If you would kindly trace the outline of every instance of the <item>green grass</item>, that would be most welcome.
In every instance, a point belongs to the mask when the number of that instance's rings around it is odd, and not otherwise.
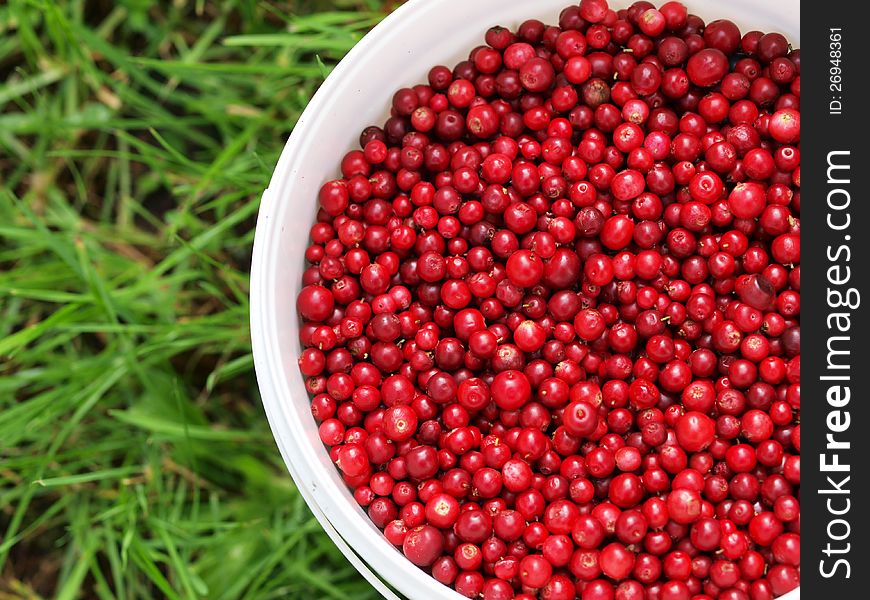
[[[321,531],[293,486],[277,452],[258,398],[248,336],[248,271],[258,200],[290,129],[326,72],[387,10],[379,0],[310,1],[260,0],[12,0],[0,4],[0,598],[363,598],[375,595]]]

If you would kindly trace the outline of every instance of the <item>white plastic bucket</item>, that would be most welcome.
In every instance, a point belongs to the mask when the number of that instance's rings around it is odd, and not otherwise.
[[[393,92],[400,87],[425,82],[428,69],[435,64],[451,65],[466,58],[469,50],[480,43],[487,28],[496,24],[513,27],[529,17],[556,24],[560,12],[571,0],[409,0],[363,38],[338,65],[312,99],[289,138],[262,199],[256,230],[251,275],[251,333],[258,384],[271,428],[286,465],[305,500],[330,537],[354,565],[386,598],[397,598],[384,582],[408,598],[457,600],[463,597],[416,567],[383,537],[348,491],[319,438],[317,425],[310,412],[310,400],[297,366],[300,350],[295,300],[300,288],[309,229],[315,217],[317,194],[321,183],[338,175],[337,164],[344,152],[357,147],[359,133],[368,124],[383,124]],[[782,31],[797,47],[799,40],[799,0],[731,0],[727,3],[710,0],[683,0],[691,12],[707,19],[730,18],[743,30]],[[799,588],[783,598],[798,600]],[[612,0],[611,6],[627,6],[631,2]]]

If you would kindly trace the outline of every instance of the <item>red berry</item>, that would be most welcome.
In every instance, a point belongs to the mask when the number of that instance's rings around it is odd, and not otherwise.
[[[680,446],[691,452],[698,452],[706,448],[713,442],[715,435],[715,423],[711,418],[702,413],[695,411],[687,413],[679,418],[674,429]]]
[[[440,531],[433,526],[424,525],[411,530],[406,534],[402,544],[402,549],[405,556],[416,565],[421,566],[429,566],[440,556],[444,545],[444,538]]]
[[[360,507],[406,557],[466,597],[604,600],[767,600],[798,587],[800,562],[800,55],[780,33],[742,32],[728,19],[705,22],[678,2],[637,2],[625,9],[611,9],[605,0],[585,0],[562,11],[553,27],[530,18],[513,30],[493,26],[463,62],[430,68],[426,83],[400,88],[392,97],[386,122],[364,128],[357,148],[335,157],[340,176],[321,185],[296,308],[300,317],[298,362],[320,438]]]
[[[552,575],[552,566],[542,555],[530,555],[525,557],[520,561],[519,568],[519,578],[523,585],[532,588],[542,588],[549,580]]]
[[[687,72],[690,80],[695,84],[702,87],[709,87],[719,82],[726,74],[728,67],[728,59],[722,51],[716,48],[705,48],[690,57],[687,64]]]
[[[324,321],[331,315],[334,307],[334,301],[333,296],[328,289],[317,285],[310,285],[303,288],[297,300],[297,306],[300,313],[304,318],[313,321]]]
[[[769,122],[768,129],[771,136],[778,142],[786,144],[790,144],[799,140],[800,136],[800,113],[796,110],[790,108],[786,108],[775,112],[771,117]]]
[[[490,387],[491,394],[494,401],[498,407],[504,410],[516,410],[526,404],[531,396],[531,386],[526,376],[521,372],[514,370],[509,370],[499,373],[495,378]]]

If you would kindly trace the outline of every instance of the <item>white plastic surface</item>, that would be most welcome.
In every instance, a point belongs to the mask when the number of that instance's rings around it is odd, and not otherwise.
[[[323,527],[351,562],[385,597],[396,598],[371,570],[407,598],[459,600],[461,596],[410,563],[386,540],[352,498],[319,439],[317,426],[310,412],[310,401],[296,363],[300,350],[295,299],[300,288],[309,228],[315,216],[317,193],[321,183],[338,175],[337,164],[344,152],[357,147],[359,132],[369,124],[383,124],[392,94],[398,88],[425,81],[428,68],[436,64],[451,65],[466,58],[469,50],[482,42],[485,30],[492,25],[514,26],[528,18],[538,18],[547,23],[556,23],[561,9],[572,2],[564,0],[411,0],[389,16],[353,48],[326,80],[303,113],[285,147],[263,198],[257,222],[251,276],[251,328],[256,374],[268,419],[279,449],[296,484]],[[689,11],[706,19],[731,18],[742,30],[782,31],[797,48],[799,44],[799,0],[731,0],[727,2],[688,0]],[[783,597],[788,600],[798,600],[799,589]],[[631,4],[612,0],[612,7]]]

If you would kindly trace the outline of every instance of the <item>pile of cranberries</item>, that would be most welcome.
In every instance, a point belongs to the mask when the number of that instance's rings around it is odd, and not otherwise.
[[[340,164],[342,178],[323,184],[298,302],[303,350],[300,361],[320,435],[358,503],[409,560],[466,597],[604,600],[769,600],[798,587],[800,572],[800,190],[800,56],[779,33],[746,32],[727,19],[705,23],[678,2],[637,2],[625,10],[610,10],[605,0],[585,0],[562,11],[557,27],[528,19],[515,31],[493,26],[480,46],[453,68],[433,66],[425,84],[398,90],[384,127],[369,126]]]

